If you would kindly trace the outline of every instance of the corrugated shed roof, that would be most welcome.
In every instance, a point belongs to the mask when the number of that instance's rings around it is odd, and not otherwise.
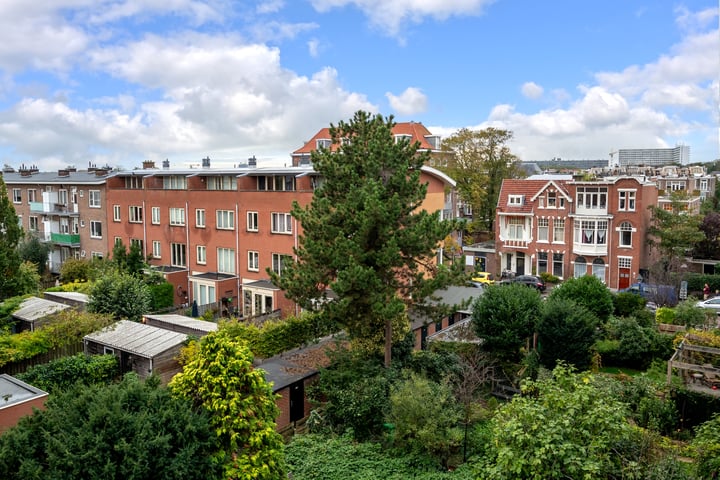
[[[31,297],[24,300],[16,311],[12,313],[12,317],[20,320],[32,322],[63,310],[69,308],[69,306],[64,304],[36,297]]]
[[[89,295],[79,292],[70,292],[58,291],[56,292],[45,292],[44,295],[53,297],[54,298],[65,299],[73,301],[80,303],[87,303],[89,300]]]
[[[121,320],[99,331],[84,336],[85,341],[92,341],[109,347],[138,355],[147,358],[152,358],[168,350],[181,344],[187,340],[187,335],[128,320]]]
[[[197,319],[177,314],[162,314],[160,315],[145,315],[146,318],[155,320],[170,324],[181,326],[190,329],[207,332],[217,331],[218,327],[217,323]]]

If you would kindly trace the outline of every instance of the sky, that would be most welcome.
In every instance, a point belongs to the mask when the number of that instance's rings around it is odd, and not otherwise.
[[[0,5],[0,162],[15,167],[35,165],[42,170],[107,165],[125,170],[140,167],[144,160],[169,161],[173,167],[195,166],[209,156],[213,166],[232,166],[255,156],[259,166],[289,165],[290,155],[322,128],[350,119],[358,109],[381,114],[399,122],[416,121],[444,139],[460,129],[502,128],[513,132],[510,148],[522,161],[561,159],[609,159],[610,153],[622,148],[659,148],[689,145],[691,163],[720,159],[720,36],[717,0],[356,0],[1,0]]]

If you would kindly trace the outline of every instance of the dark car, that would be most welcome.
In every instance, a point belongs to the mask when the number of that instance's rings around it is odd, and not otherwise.
[[[520,275],[515,277],[502,280],[500,283],[505,284],[518,283],[538,289],[541,292],[545,292],[546,286],[542,279],[536,276],[532,275]]]

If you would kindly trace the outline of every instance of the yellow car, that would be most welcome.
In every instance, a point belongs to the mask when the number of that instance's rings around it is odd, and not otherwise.
[[[492,273],[486,272],[475,272],[472,277],[470,281],[477,282],[483,284],[490,285],[495,283],[495,281]]]

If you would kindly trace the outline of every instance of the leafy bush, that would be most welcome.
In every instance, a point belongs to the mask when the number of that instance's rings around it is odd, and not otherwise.
[[[552,290],[549,295],[549,299],[555,299],[562,298],[572,300],[584,307],[595,315],[602,322],[606,321],[614,311],[613,296],[612,292],[597,277],[590,275],[586,275],[578,278],[570,278]]]
[[[11,314],[18,309],[20,305],[30,295],[23,295],[21,296],[15,296],[6,299],[0,303],[0,330],[9,331],[15,322]]]
[[[166,281],[159,283],[147,283],[151,300],[149,310],[155,312],[174,306],[174,290],[173,285]]]
[[[86,355],[81,353],[73,356],[61,358],[47,363],[30,367],[25,373],[18,374],[17,378],[49,393],[57,393],[68,389],[76,384],[89,385],[109,383],[119,375],[119,365],[116,357],[112,355]]]
[[[656,322],[664,324],[675,324],[675,309],[671,307],[659,307],[656,312]]]
[[[556,276],[549,272],[543,272],[539,275],[545,284],[546,283],[553,284],[557,284],[560,282],[560,278]]]
[[[695,300],[689,299],[678,304],[675,308],[675,315],[674,324],[683,325],[690,327],[697,326],[701,326],[705,323],[706,317],[706,313],[702,308],[695,306]],[[714,317],[715,312],[712,312]]]
[[[63,262],[60,268],[60,281],[64,283],[75,282],[87,282],[91,277],[90,273],[92,268],[90,260],[70,258]]]
[[[605,340],[617,340],[617,349],[613,351],[606,351],[602,356],[603,364],[628,367],[640,370],[646,369],[654,359],[667,359],[673,352],[672,337],[662,334],[655,327],[643,326],[635,317],[624,317],[622,318],[612,318],[605,326]],[[596,343],[596,349],[600,354],[600,346]]]
[[[695,438],[692,442],[692,446],[697,460],[697,473],[699,477],[708,479],[713,478],[717,478],[720,473],[720,414],[716,414],[712,419],[704,423],[698,427]]]
[[[560,297],[551,297],[543,304],[542,313],[538,326],[538,347],[541,363],[548,368],[554,368],[558,361],[569,363],[582,371],[590,365],[591,355],[590,348],[594,342],[599,321],[597,317],[583,306],[578,304],[571,300]]]
[[[138,321],[142,315],[149,312],[151,303],[151,296],[150,289],[141,279],[128,274],[114,274],[102,278],[96,281],[91,288],[87,309],[90,312],[112,315],[116,319],[128,319]]]
[[[617,316],[629,316],[640,310],[645,309],[646,301],[642,296],[629,292],[620,292],[613,296],[614,308],[614,314]]]

